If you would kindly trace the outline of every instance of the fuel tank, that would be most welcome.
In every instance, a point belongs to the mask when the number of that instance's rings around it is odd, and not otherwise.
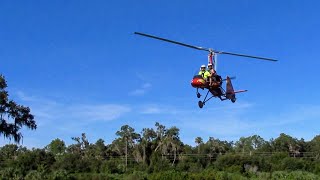
[[[206,86],[206,82],[202,77],[201,75],[198,75],[194,76],[191,82],[192,87],[197,88],[204,88]]]

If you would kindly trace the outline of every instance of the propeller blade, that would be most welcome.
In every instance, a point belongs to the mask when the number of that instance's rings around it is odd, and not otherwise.
[[[158,37],[151,35],[138,32],[134,32],[134,34],[135,34],[147,37],[156,39],[172,43],[180,45],[191,48],[199,50],[209,51],[209,49],[201,47],[190,45],[183,43],[167,39],[159,37]]]
[[[275,61],[279,61],[274,59],[268,58],[255,56],[240,54],[228,52],[218,51],[213,51],[216,53],[220,54],[224,54],[238,56],[250,58],[253,58],[262,60]]]

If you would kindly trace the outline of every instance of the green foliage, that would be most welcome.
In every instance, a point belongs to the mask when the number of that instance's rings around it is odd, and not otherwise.
[[[139,171],[135,171],[131,174],[129,174],[125,176],[124,180],[144,180],[148,179],[147,176],[148,178],[148,174],[145,172]]]
[[[172,170],[170,171],[163,171],[155,173],[153,173],[147,177],[149,178],[147,179],[154,180],[160,180],[164,179],[169,180],[183,180],[188,179],[188,174],[183,172],[180,172]]]
[[[42,172],[42,173],[46,173],[50,172],[50,168],[53,163],[54,165],[55,160],[52,154],[51,153],[47,153],[43,150],[39,149],[34,149],[31,151],[29,150],[23,153],[16,158],[13,166],[20,170],[23,175],[25,175],[29,173],[27,172],[34,170],[38,170]]]
[[[168,128],[156,122],[156,130],[149,128],[144,128],[141,135],[134,132],[134,129],[129,126],[122,126],[121,130],[117,132],[118,138],[106,146],[101,138],[94,143],[90,143],[83,132],[80,137],[73,137],[74,144],[67,146],[61,139],[55,139],[43,149],[33,149],[29,150],[23,147],[12,144],[6,145],[0,148],[0,179],[55,179],[59,180],[74,179],[126,179],[130,180],[143,179],[188,179],[197,180],[226,179],[230,180],[253,179],[259,180],[280,179],[320,179],[320,163],[317,148],[319,139],[317,135],[311,142],[296,139],[284,134],[275,140],[265,141],[259,136],[242,137],[235,144],[210,137],[204,144],[202,138],[196,138],[197,147],[193,147],[182,143],[179,137],[179,129],[175,127]],[[316,151],[311,153],[303,153],[311,149]]]
[[[68,179],[68,174],[66,170],[55,170],[57,171],[53,171],[51,174],[49,179],[56,180],[68,180],[69,178]]]
[[[35,170],[31,170],[31,172],[30,170],[26,176],[25,175],[25,180],[40,180],[45,179],[45,175],[42,173]]]
[[[238,166],[242,167],[246,158],[247,157],[237,154],[225,154],[227,155],[219,156],[216,162],[215,163],[215,167],[219,170],[226,170],[227,168],[231,169],[229,168],[233,166]],[[237,167],[236,169],[238,169]]]
[[[9,100],[9,95],[7,91],[5,89],[7,88],[7,84],[5,79],[3,75],[0,74],[0,135],[4,135],[5,138],[13,139],[14,141],[19,143],[23,136],[20,130],[23,127],[30,128],[28,129],[34,130],[37,128],[36,121],[35,123],[34,117],[30,112],[30,108],[18,104],[12,100]]]
[[[278,171],[282,170],[281,164],[283,159],[287,158],[288,157],[289,157],[288,153],[274,153],[276,154],[272,154],[270,158],[270,160],[269,160],[272,165],[271,171]]]
[[[66,149],[66,147],[64,141],[61,140],[57,138],[58,139],[56,139],[52,141],[51,142],[50,144],[45,147],[45,149],[49,152],[50,152],[55,155],[59,155],[65,153]]]
[[[320,163],[318,160],[313,162],[313,167],[312,172],[316,174],[320,175]]]
[[[121,174],[125,172],[125,166],[124,161],[118,158],[119,159],[110,159],[102,162],[100,169],[100,172],[104,173],[117,174]]]
[[[281,163],[281,169],[283,170],[290,171],[303,170],[304,168],[304,164],[305,162],[301,159],[286,157],[288,158],[284,158]]]
[[[65,170],[69,173],[82,172],[89,172],[90,170],[89,166],[89,162],[85,159],[82,158],[80,154],[74,154],[69,153],[61,155],[61,156],[54,165],[55,170],[56,169]]]
[[[274,180],[318,180],[319,178],[319,177],[311,173],[300,171],[287,172],[285,171],[275,171],[277,172],[273,172],[272,175],[271,179]]]
[[[1,169],[0,172],[0,179],[5,180],[20,179],[22,179],[23,175],[18,169],[11,167],[6,167],[8,168]]]
[[[156,153],[153,153],[152,157],[151,158],[151,163],[149,167],[149,172],[159,172],[169,170],[172,166],[169,160],[168,160],[164,157]]]

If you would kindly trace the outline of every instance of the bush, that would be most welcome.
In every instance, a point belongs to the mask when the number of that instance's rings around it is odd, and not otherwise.
[[[167,171],[173,168],[172,167],[172,166],[170,162],[166,158],[162,158],[161,155],[155,153],[153,154],[152,155],[151,160],[151,164],[150,164],[148,172],[158,172]]]
[[[241,166],[243,165],[244,157],[236,154],[227,154],[223,156],[219,156],[215,163],[215,167],[219,170],[224,170],[228,168],[228,167],[235,166]]]
[[[167,171],[155,173],[150,174],[148,177],[148,179],[153,180],[164,180],[162,179],[169,180],[183,180],[188,179],[188,174],[186,173],[178,172],[173,170],[171,171]]]
[[[303,171],[294,171],[290,173],[289,172],[288,179],[303,180],[318,180],[320,177],[312,173],[307,172]]]
[[[290,158],[292,157],[286,157],[288,158],[284,158],[281,163],[281,169],[284,170],[290,171],[303,170],[304,168],[304,163],[302,159]]]
[[[124,179],[127,180],[146,180],[148,175],[147,174],[147,173],[139,171],[135,171],[131,174],[127,175]]]
[[[26,176],[25,175],[25,180],[39,180],[46,179],[44,175],[41,173],[37,171],[33,170],[31,172],[30,170]]]
[[[3,180],[19,179],[24,179],[21,177],[23,177],[22,173],[17,170],[17,169],[10,167],[3,169],[0,171],[0,179]]]
[[[272,174],[272,180],[289,180],[287,179],[294,180],[318,180],[320,177],[314,174],[308,172],[302,171],[295,171],[288,173],[290,172],[281,171],[277,171],[273,173]]]
[[[125,172],[125,166],[122,161],[120,161],[117,159],[109,159],[111,160],[106,160],[101,164],[100,168],[100,172],[112,174],[119,173],[121,174]]]
[[[56,180],[67,180],[68,178],[68,174],[66,170],[56,170],[58,171],[53,171],[51,174],[49,179]]]
[[[283,170],[283,169],[281,165],[282,160],[288,157],[289,157],[288,153],[274,153],[276,154],[272,154],[270,158],[271,170],[272,171],[279,171]]]

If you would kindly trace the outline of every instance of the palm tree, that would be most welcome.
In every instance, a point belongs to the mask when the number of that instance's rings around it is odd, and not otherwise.
[[[166,131],[166,138],[165,136],[166,147],[167,147],[169,152],[173,153],[174,158],[172,164],[173,166],[175,162],[177,157],[178,152],[181,148],[182,142],[180,141],[179,134],[179,130],[176,126],[172,127]]]
[[[162,159],[163,157],[163,155],[167,154],[166,151],[167,151],[167,147],[166,147],[164,142],[165,140],[166,130],[165,126],[162,125],[157,122],[156,121],[155,127],[156,125],[156,147],[154,151],[156,152],[159,149],[161,149]]]
[[[152,129],[148,128],[143,128],[142,132],[142,136],[140,140],[140,146],[142,146],[142,152],[143,150],[142,154],[143,153],[142,155],[143,163],[147,163],[148,159],[151,154],[147,154],[147,149],[151,148],[152,141],[154,141],[157,136],[156,132],[151,128]]]
[[[125,142],[125,162],[126,168],[127,170],[128,158],[128,147],[133,147],[136,140],[140,138],[140,134],[135,133],[133,128],[128,125],[123,125],[121,128],[121,130],[116,132],[116,135],[120,136],[120,139]]]
[[[201,144],[203,143],[203,139],[201,137],[197,137],[195,140],[196,145],[197,143],[198,149],[198,163],[200,161],[199,156],[201,151],[200,147],[201,149]]]

